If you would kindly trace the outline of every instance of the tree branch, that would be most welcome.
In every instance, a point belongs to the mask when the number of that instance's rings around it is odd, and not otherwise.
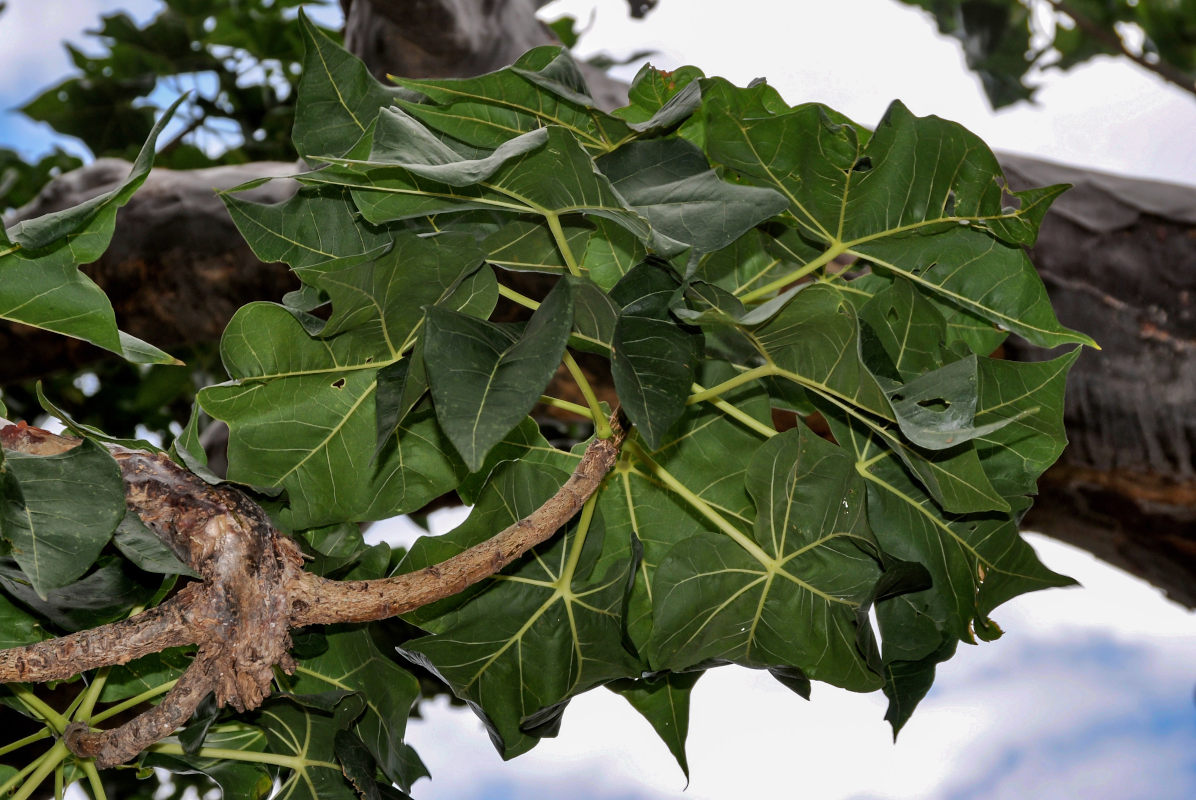
[[[77,756],[94,758],[97,767],[102,769],[123,763],[133,758],[150,745],[169,735],[186,723],[213,687],[215,666],[220,660],[220,654],[211,648],[205,648],[199,653],[185,672],[158,705],[120,726],[107,730],[93,730],[83,723],[70,723],[64,732],[64,740],[71,751]]]
[[[611,418],[612,436],[607,439],[596,439],[589,446],[571,476],[554,495],[527,517],[518,521],[487,540],[445,561],[414,572],[372,581],[332,581],[305,572],[290,590],[292,599],[291,626],[380,620],[407,612],[458,593],[481,580],[497,573],[533,547],[547,540],[576,514],[595,492],[616,461],[625,433],[615,417]]]
[[[1084,32],[1115,52],[1129,59],[1138,65],[1191,94],[1196,95],[1196,82],[1187,74],[1168,63],[1161,61],[1152,62],[1141,55],[1129,50],[1123,39],[1114,32],[1104,28],[1075,9],[1071,3],[1066,0],[1047,0],[1048,4],[1057,11],[1066,15]]]
[[[496,573],[559,530],[593,496],[616,461],[624,433],[616,418],[611,418],[612,436],[591,442],[568,481],[536,511],[486,541],[443,562],[412,573],[374,581],[335,582],[303,571],[299,546],[273,528],[264,510],[231,486],[211,486],[162,455],[110,446],[124,477],[127,504],[204,582],[191,584],[162,605],[127,620],[48,641],[0,651],[0,682],[35,682],[66,678],[88,669],[122,663],[171,646],[199,643],[199,653],[183,677],[158,705],[121,726],[107,731],[92,731],[80,722],[69,726],[64,740],[76,755],[95,758],[100,768],[125,762],[182,725],[208,693],[241,711],[258,707],[269,693],[275,665],[292,672],[290,629],[307,625],[381,620],[450,596]],[[80,440],[0,419],[0,441],[6,449],[37,455],[61,453],[78,445]]]

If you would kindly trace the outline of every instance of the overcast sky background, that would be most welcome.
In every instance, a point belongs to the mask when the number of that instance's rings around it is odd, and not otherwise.
[[[542,797],[587,800],[729,800],[733,798],[891,799],[1188,800],[1196,796],[1196,615],[1163,599],[1156,590],[1065,544],[1030,536],[1047,566],[1080,579],[1085,588],[1033,593],[1001,607],[993,616],[1008,633],[998,642],[960,649],[894,745],[884,718],[884,697],[855,695],[818,684],[808,704],[763,674],[729,667],[709,672],[695,688],[689,745],[690,786],[645,722],[621,699],[601,689],[577,699],[566,713],[561,736],[504,765],[472,715],[434,704],[409,735],[435,776],[415,789],[416,800],[463,800]],[[1037,106],[1022,105],[993,114],[973,77],[964,71],[958,45],[939,38],[926,15],[890,0],[735,0],[663,0],[644,22],[629,20],[624,0],[559,0],[543,10],[546,19],[569,12],[584,21],[598,9],[580,52],[656,49],[652,62],[663,69],[691,63],[740,83],[765,75],[790,102],[821,100],[865,125],[875,124],[892,98],[899,97],[917,114],[936,114],[965,123],[994,147],[1127,174],[1196,184],[1196,101],[1138,69],[1105,59],[1063,76],[1048,75]],[[10,0],[0,23],[0,144],[33,156],[51,148],[47,130],[8,112],[68,73],[70,67],[59,41],[76,41],[102,14],[121,8],[142,19],[158,8],[154,0]]]

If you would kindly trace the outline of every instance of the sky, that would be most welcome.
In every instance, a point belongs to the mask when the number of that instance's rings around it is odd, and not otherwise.
[[[566,713],[561,736],[504,765],[472,715],[434,702],[410,728],[410,739],[434,774],[415,788],[416,800],[465,800],[539,797],[584,800],[713,800],[803,797],[818,800],[1001,800],[1005,798],[1112,800],[1185,800],[1196,796],[1196,615],[1166,600],[1158,591],[1079,550],[1043,537],[1027,535],[1049,568],[1076,577],[1084,587],[1033,593],[1001,606],[993,616],[1007,633],[999,641],[960,649],[894,745],[884,715],[884,698],[816,686],[810,703],[783,689],[765,674],[734,668],[714,669],[697,683],[691,717],[689,786],[662,743],[622,699],[600,689],[575,700]],[[584,22],[597,10],[580,52],[656,50],[652,62],[663,69],[689,63],[741,83],[763,75],[791,102],[823,101],[865,125],[875,124],[892,98],[899,97],[917,114],[935,114],[962,122],[998,148],[1131,175],[1196,184],[1196,101],[1137,69],[1105,59],[1065,75],[1046,74],[1036,107],[1024,104],[993,114],[973,77],[964,71],[958,45],[939,38],[926,15],[891,0],[735,0],[663,0],[644,22],[627,19],[624,0],[558,0],[542,10],[546,19],[569,12]],[[67,73],[68,61],[56,41],[78,38],[102,14],[122,7],[141,19],[158,6],[153,0],[10,0],[0,19],[0,144],[33,156],[50,149],[46,130],[7,112]]]

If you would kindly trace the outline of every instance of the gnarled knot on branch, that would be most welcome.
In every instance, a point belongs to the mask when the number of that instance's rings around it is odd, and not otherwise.
[[[483,542],[443,562],[417,571],[373,581],[331,581],[303,570],[303,555],[294,541],[278,532],[259,505],[231,485],[211,485],[162,454],[107,446],[121,469],[127,506],[203,581],[191,583],[160,605],[128,619],[43,642],[0,651],[0,682],[40,682],[67,678],[90,669],[125,663],[168,647],[199,645],[192,663],[159,704],[119,727],[98,732],[77,721],[64,730],[65,743],[77,756],[94,758],[100,768],[129,761],[144,749],[184,725],[207,694],[241,711],[257,708],[269,694],[275,666],[292,672],[290,629],[307,625],[373,621],[404,613],[452,595],[497,572],[549,537],[572,518],[595,492],[616,461],[624,434],[617,418],[612,418],[613,437],[591,441],[571,477],[539,509]],[[79,445],[81,440],[0,418],[0,444],[8,450],[35,455],[55,455]]]

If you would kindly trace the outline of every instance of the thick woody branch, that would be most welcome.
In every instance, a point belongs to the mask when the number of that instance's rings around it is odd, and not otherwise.
[[[195,639],[184,613],[186,605],[184,597],[189,588],[179,595],[134,617],[39,643],[0,650],[0,682],[32,683],[66,679],[85,671],[127,662],[168,648],[193,644]]]
[[[92,730],[82,723],[72,723],[65,729],[64,738],[71,751],[78,756],[94,758],[97,768],[107,768],[132,759],[148,746],[169,735],[187,722],[212,687],[214,665],[220,661],[219,653],[204,648],[158,705],[116,728],[108,730]]]
[[[624,434],[616,419],[611,419],[614,436],[607,440],[596,439],[587,449],[571,476],[553,496],[527,517],[518,521],[487,540],[445,561],[411,573],[370,581],[330,581],[305,572],[291,591],[291,624],[296,627],[313,624],[374,621],[404,613],[458,593],[481,580],[497,573],[535,546],[547,540],[574,516],[597,490],[616,460]]]
[[[374,581],[333,582],[303,571],[298,546],[275,530],[259,506],[231,487],[209,485],[161,455],[111,447],[124,476],[127,505],[205,581],[187,586],[169,602],[127,620],[53,640],[0,652],[0,682],[35,682],[69,677],[85,670],[120,663],[172,646],[198,643],[199,653],[189,669],[159,705],[117,728],[95,732],[76,722],[66,730],[66,742],[76,755],[95,758],[100,768],[122,763],[181,726],[210,691],[219,702],[243,710],[256,708],[269,693],[275,665],[291,672],[289,629],[308,625],[377,620],[403,613],[457,593],[506,567],[533,547],[545,541],[582,509],[615,463],[624,434],[617,420],[612,419],[613,437],[591,443],[570,478],[538,510],[484,542],[441,563],[412,573]],[[0,440],[7,449],[43,455],[65,452],[80,441],[0,419]]]

